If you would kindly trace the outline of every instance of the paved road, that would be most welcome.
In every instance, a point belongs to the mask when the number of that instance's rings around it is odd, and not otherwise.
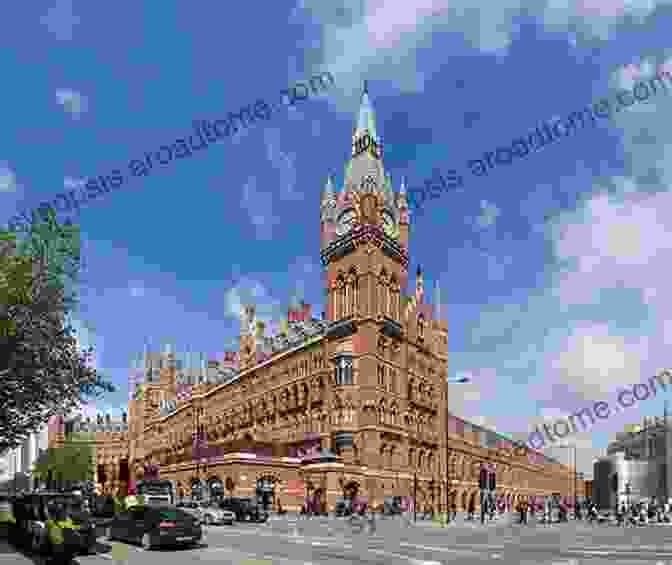
[[[447,528],[408,525],[397,519],[377,521],[374,535],[366,530],[359,534],[355,533],[346,521],[331,518],[306,520],[287,519],[275,520],[263,525],[240,524],[207,528],[203,546],[189,549],[143,551],[140,547],[101,539],[100,554],[78,558],[79,565],[108,565],[112,563],[172,565],[208,561],[219,564],[252,565],[341,565],[352,563],[371,565],[435,565],[447,563],[466,565],[499,562],[503,564],[528,565],[600,565],[604,564],[621,565],[672,563],[672,527],[632,528],[594,527],[581,523],[528,527],[499,522],[485,527],[465,524],[452,524]]]

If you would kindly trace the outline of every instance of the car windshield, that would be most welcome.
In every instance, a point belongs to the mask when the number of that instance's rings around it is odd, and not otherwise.
[[[70,512],[83,512],[83,504],[81,500],[76,498],[66,497],[51,497],[45,501],[48,505],[51,504],[61,505],[65,507]]]

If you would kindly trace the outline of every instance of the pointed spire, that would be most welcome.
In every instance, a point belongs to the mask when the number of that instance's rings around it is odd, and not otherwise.
[[[418,266],[416,277],[416,294],[415,292],[416,303],[419,304],[423,303],[424,289],[424,281],[420,264]]]
[[[147,380],[151,380],[152,368],[152,361],[150,341],[149,338],[146,338],[144,350],[144,367],[143,367]]]
[[[406,178],[404,175],[401,180],[399,191],[397,195],[396,204],[398,209],[406,211],[408,210],[407,194],[406,183]],[[406,214],[402,214],[402,222],[406,222],[408,218]]]
[[[388,171],[385,176],[385,180],[384,191],[386,198],[389,202],[394,200],[394,194],[391,174]]]
[[[325,200],[328,196],[329,198],[335,197],[335,191],[333,179],[334,175],[330,172],[327,178],[327,182],[326,183],[323,192],[323,196]]]
[[[438,279],[436,279],[434,287],[434,295],[433,299],[434,305],[435,319],[442,320],[442,312],[441,293],[440,284]]]
[[[200,364],[201,382],[206,383],[208,383],[207,372],[207,363],[205,359],[205,355],[202,351],[200,354]]]
[[[331,204],[333,205],[336,201],[336,195],[333,178],[335,178],[331,172],[327,177],[327,181],[323,189],[322,196],[321,205],[322,211],[323,209],[322,221],[326,220],[325,215],[325,207],[327,207]]]
[[[365,130],[368,130],[372,137],[378,142],[378,137],[375,122],[375,113],[371,104],[368,93],[368,84],[366,80],[364,83],[364,88],[361,99],[357,124],[355,135],[357,136]]]
[[[187,349],[185,356],[185,366],[184,371],[188,385],[193,385],[192,374],[192,361],[191,346],[188,344]]]

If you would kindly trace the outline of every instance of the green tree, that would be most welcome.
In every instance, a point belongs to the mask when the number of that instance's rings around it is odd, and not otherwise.
[[[95,451],[92,434],[82,434],[70,435],[61,446],[49,448],[41,453],[36,461],[33,473],[34,477],[44,480],[51,479],[62,484],[66,481],[73,483],[80,483],[93,480],[95,473]]]
[[[19,242],[15,233],[0,232],[0,384],[0,451],[20,445],[27,435],[37,430],[53,416],[66,414],[91,397],[115,390],[111,383],[90,366],[94,348],[80,351],[73,328],[67,320],[77,303],[76,295],[80,244],[79,228],[70,224],[59,226],[52,209],[47,209],[42,219],[36,219],[26,237]]]

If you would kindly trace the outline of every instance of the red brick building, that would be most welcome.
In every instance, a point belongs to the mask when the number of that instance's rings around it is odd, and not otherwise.
[[[420,268],[413,281],[408,279],[412,222],[404,182],[396,191],[383,165],[383,149],[369,97],[365,89],[352,139],[352,157],[346,165],[343,187],[337,190],[334,179],[328,178],[321,200],[321,259],[324,266],[325,316],[314,317],[308,304],[290,310],[281,334],[268,337],[251,304],[241,314],[240,351],[229,353],[223,361],[202,365],[198,379],[180,364],[170,350],[159,356],[146,354],[142,368],[146,377],[129,404],[128,444],[123,451],[130,463],[131,475],[140,479],[143,465],[150,461],[160,465],[161,478],[173,479],[185,495],[224,488],[232,494],[252,496],[263,492],[287,509],[298,509],[308,495],[332,511],[339,496],[358,493],[376,506],[391,495],[413,495],[416,480],[418,504],[445,505],[447,488],[456,496],[458,507],[466,507],[472,495],[478,503],[478,471],[483,461],[497,464],[497,491],[511,501],[521,495],[573,494],[567,468],[547,458],[531,459],[506,449],[507,439],[457,419],[448,420],[447,395],[460,393],[459,388],[447,385],[448,325],[427,298]]]

